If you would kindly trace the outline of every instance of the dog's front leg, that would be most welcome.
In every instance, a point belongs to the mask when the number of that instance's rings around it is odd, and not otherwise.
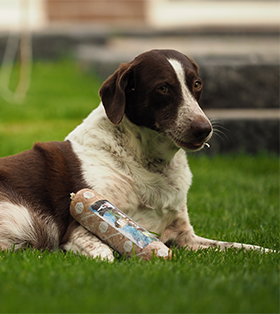
[[[93,258],[100,258],[103,260],[113,261],[114,259],[113,250],[107,245],[81,225],[74,221],[69,227],[67,233],[63,242],[65,242],[61,246],[62,250],[77,252],[83,255],[89,256]]]
[[[222,249],[229,248],[240,249],[251,250],[251,249],[255,250],[259,250],[263,252],[271,252],[272,250],[265,248],[259,246],[246,244],[233,242],[226,242],[208,239],[195,235],[194,238],[194,243],[189,247],[196,250],[200,248],[206,248],[213,247]]]
[[[170,242],[175,244],[178,248],[184,247],[195,250],[209,248],[211,247],[223,249],[227,248],[242,249],[248,250],[252,249],[256,250],[260,250],[263,252],[268,252],[272,251],[272,250],[253,245],[237,243],[233,242],[226,242],[214,240],[209,239],[198,236],[194,233],[193,229],[189,222],[188,216],[185,210],[171,225],[166,228],[162,235],[160,239],[164,244]]]

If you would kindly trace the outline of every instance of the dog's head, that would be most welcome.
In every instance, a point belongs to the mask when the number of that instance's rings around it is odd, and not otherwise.
[[[153,50],[141,54],[132,61],[121,65],[118,70],[105,81],[100,90],[100,96],[107,115],[111,122],[116,125],[122,121],[124,114],[134,124],[152,129],[164,134],[174,142],[176,146],[191,151],[201,149],[212,134],[212,125],[203,112],[198,103],[202,90],[202,81],[198,74],[198,67],[193,60],[178,52],[173,50]]]

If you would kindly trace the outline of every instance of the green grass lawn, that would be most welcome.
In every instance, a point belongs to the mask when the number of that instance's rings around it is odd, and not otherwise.
[[[99,80],[82,72],[73,62],[66,60],[57,63],[35,63],[33,66],[31,86],[24,103],[20,105],[14,104],[9,104],[0,97],[0,157],[17,153],[23,150],[30,149],[32,145],[35,141],[40,141],[63,140],[68,133],[76,126],[98,105],[99,101],[98,90],[101,84]],[[11,80],[11,90],[17,84],[17,71],[14,70]]]
[[[217,251],[210,249],[196,252],[175,249],[173,259],[169,261],[163,261],[157,258],[147,262],[135,259],[127,260],[118,257],[113,263],[102,262],[70,253],[29,250],[21,252],[0,252],[0,313],[279,313],[279,253],[262,254],[256,251]],[[279,250],[279,157],[263,153],[256,156],[243,155],[219,156],[212,157],[193,155],[189,155],[189,161],[194,177],[188,200],[190,218],[197,234],[214,239],[249,243]],[[80,71],[78,67],[70,61],[64,61],[57,63],[36,63],[33,69],[32,84],[25,103],[21,105],[11,105],[0,99],[0,156],[6,156],[30,148],[35,141],[62,140],[99,103],[98,92],[100,82],[93,77]],[[16,79],[15,72],[10,85],[14,86]]]

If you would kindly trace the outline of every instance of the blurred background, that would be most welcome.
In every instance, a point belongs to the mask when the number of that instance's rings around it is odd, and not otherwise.
[[[142,52],[155,48],[176,49],[191,57],[199,64],[201,76],[204,82],[204,89],[201,105],[213,122],[216,132],[207,155],[223,152],[239,152],[256,153],[264,151],[279,154],[279,47],[280,5],[278,0],[107,0],[0,0],[0,58],[1,62],[0,83],[0,105],[22,99],[26,96],[33,79],[31,68],[32,62],[55,62],[67,58],[75,61],[84,72],[98,78],[101,84],[122,62],[127,62]],[[10,68],[16,63],[19,67],[19,81],[15,95],[7,88]]]

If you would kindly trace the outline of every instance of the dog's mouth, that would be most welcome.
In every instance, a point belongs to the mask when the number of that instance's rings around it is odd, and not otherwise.
[[[207,143],[206,144],[207,138],[203,140],[199,140],[190,142],[185,142],[175,137],[170,133],[168,135],[173,141],[177,147],[193,151],[202,149],[204,146],[209,147],[211,146]]]

